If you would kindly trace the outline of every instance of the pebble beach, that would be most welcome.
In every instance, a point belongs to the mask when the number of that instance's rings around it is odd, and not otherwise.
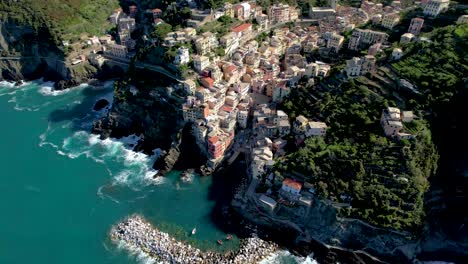
[[[137,248],[157,262],[168,263],[232,263],[236,264],[247,263],[257,263],[266,258],[277,251],[278,247],[276,244],[262,240],[256,237],[247,238],[242,240],[240,248],[237,252],[229,252],[225,254],[221,254],[209,251],[203,251],[190,245],[187,243],[178,241],[166,233],[162,232],[153,226],[141,216],[134,215],[127,218],[113,227],[110,233],[111,239],[116,243],[123,245],[127,248]]]

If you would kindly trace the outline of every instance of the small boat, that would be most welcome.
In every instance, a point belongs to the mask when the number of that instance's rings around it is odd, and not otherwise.
[[[226,237],[226,240],[231,240],[232,239],[232,235],[228,234]]]
[[[197,230],[195,226],[195,229],[194,227],[191,233],[193,235],[195,235]]]
[[[220,246],[221,245],[223,244],[222,240],[217,240],[217,242]]]

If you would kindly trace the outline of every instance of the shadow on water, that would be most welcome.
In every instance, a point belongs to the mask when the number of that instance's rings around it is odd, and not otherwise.
[[[49,115],[49,121],[55,123],[66,121],[71,121],[72,123],[71,128],[73,132],[85,129],[89,130],[91,128],[83,127],[83,124],[87,121],[92,122],[98,118],[98,112],[92,110],[97,100],[102,98],[112,92],[112,86],[108,87],[97,89],[91,86],[87,86],[80,92],[83,96],[78,104],[75,104],[63,107],[63,108],[52,111]],[[85,119],[89,118],[89,120],[82,120]],[[76,89],[75,87],[70,89]]]

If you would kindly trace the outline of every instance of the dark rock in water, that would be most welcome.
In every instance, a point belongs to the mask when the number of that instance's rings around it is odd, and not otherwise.
[[[109,102],[105,99],[101,99],[97,101],[94,106],[93,110],[95,111],[99,111],[108,106],[109,104]]]
[[[24,82],[22,80],[18,80],[20,81],[15,82],[15,86],[21,86]]]
[[[178,146],[173,146],[169,151],[165,152],[163,152],[163,157],[157,160],[153,167],[158,170],[158,174],[154,176],[163,176],[167,173],[170,172],[178,160],[180,155],[180,150],[179,152]]]
[[[55,83],[54,88],[56,90],[62,90],[67,89],[69,88],[78,86],[81,83],[74,79],[69,79],[71,80],[61,80]]]

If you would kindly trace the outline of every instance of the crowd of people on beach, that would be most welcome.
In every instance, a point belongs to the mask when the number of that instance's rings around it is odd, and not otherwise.
[[[137,248],[145,253],[158,262],[169,263],[230,263],[234,264],[249,263],[256,263],[276,252],[279,248],[276,244],[253,237],[242,240],[240,248],[237,252],[229,252],[225,254],[209,251],[203,251],[192,246],[187,243],[178,241],[166,233],[160,231],[139,215],[133,215],[113,227],[110,235],[112,240],[117,243],[120,243],[129,248]]]

